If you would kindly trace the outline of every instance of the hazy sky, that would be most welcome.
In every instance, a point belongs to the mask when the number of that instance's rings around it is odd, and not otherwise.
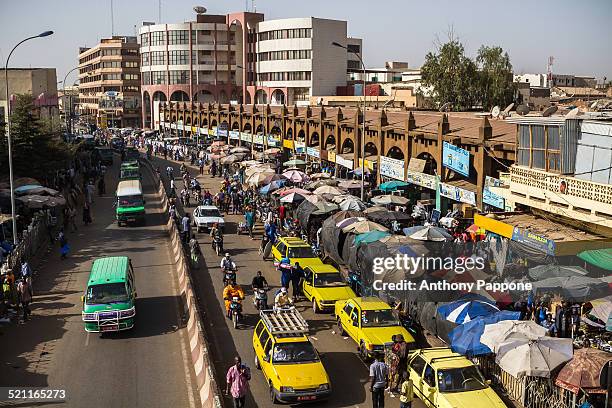
[[[257,11],[264,13],[267,19],[310,16],[348,20],[348,35],[363,38],[366,66],[381,67],[386,60],[407,61],[414,69],[422,64],[425,54],[433,48],[436,36],[444,40],[450,26],[466,47],[468,55],[473,56],[481,44],[502,46],[509,54],[516,73],[545,72],[548,55],[555,56],[554,72],[612,78],[612,0],[516,0],[510,1],[478,0],[255,0]],[[100,38],[111,34],[110,0],[0,0],[0,61],[4,64],[9,51],[20,39],[48,30],[55,30],[54,36],[33,40],[20,46],[11,59],[11,67],[43,66],[56,68],[59,81],[69,69],[77,65],[78,47],[93,46]],[[113,0],[115,35],[133,35],[142,21],[158,21],[158,0]],[[162,0],[162,23],[175,23],[194,19],[193,5],[205,5],[210,13],[221,14],[245,9],[245,0]],[[77,79],[73,72],[69,81]]]

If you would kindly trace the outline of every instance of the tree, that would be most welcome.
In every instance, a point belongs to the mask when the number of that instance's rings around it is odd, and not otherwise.
[[[478,51],[476,61],[478,65],[480,81],[479,82],[479,99],[484,109],[489,110],[496,105],[500,106],[502,109],[513,101],[515,92],[515,88],[512,77],[513,71],[509,56],[501,47],[497,46],[490,47],[482,45]]]
[[[450,102],[453,110],[464,110],[471,109],[477,101],[478,93],[478,77],[476,64],[466,55],[463,45],[451,36],[448,42],[439,46],[436,52],[429,52],[425,58],[425,62],[421,68],[422,86],[432,88],[431,96],[437,106]]]
[[[16,177],[31,177],[39,179],[43,179],[59,169],[63,169],[67,161],[71,158],[73,153],[69,146],[64,143],[55,135],[44,128],[43,124],[34,114],[34,98],[30,95],[22,94],[16,96],[10,117],[13,161],[13,168]],[[0,142],[0,174],[8,174],[8,145],[6,137],[1,137]]]

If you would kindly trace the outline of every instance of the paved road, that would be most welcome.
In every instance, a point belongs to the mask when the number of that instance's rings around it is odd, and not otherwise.
[[[79,232],[67,235],[73,251],[67,260],[60,262],[56,247],[45,259],[34,282],[35,295],[32,320],[24,324],[0,328],[0,386],[35,386],[65,389],[68,397],[66,402],[58,405],[64,407],[192,407],[200,405],[194,394],[194,375],[189,365],[185,364],[188,347],[186,331],[180,317],[178,290],[175,283],[177,277],[171,261],[166,234],[163,229],[165,217],[155,196],[152,178],[146,173],[143,181],[147,211],[146,226],[118,228],[113,218],[113,197],[117,182],[118,159],[115,164],[107,175],[107,196],[96,197],[93,211],[94,223],[86,227],[79,225]],[[135,271],[138,296],[136,325],[133,330],[118,334],[107,334],[102,338],[96,333],[87,334],[83,329],[80,298],[84,291],[92,261],[96,257],[126,255],[131,258]]]
[[[251,240],[247,235],[236,235],[236,224],[244,219],[242,215],[225,215],[226,227],[224,242],[225,249],[230,252],[238,267],[238,282],[247,294],[247,299],[244,303],[246,318],[239,329],[234,329],[229,320],[225,318],[222,297],[223,284],[219,266],[220,260],[212,250],[210,237],[206,233],[197,234],[205,260],[205,265],[194,274],[196,287],[204,311],[207,328],[217,372],[221,375],[220,386],[225,387],[223,376],[237,353],[252,369],[251,391],[247,401],[247,406],[269,406],[268,387],[261,372],[254,368],[254,354],[252,346],[252,335],[254,326],[258,320],[258,316],[250,298],[252,294],[250,283],[257,270],[261,270],[269,284],[275,287],[280,287],[280,279],[270,260],[264,262],[258,252],[259,245],[263,228],[261,224],[257,225],[255,240]],[[371,407],[371,396],[366,384],[368,380],[368,369],[356,354],[356,346],[352,340],[338,335],[335,331],[335,322],[331,314],[314,314],[309,303],[301,302],[297,307],[309,323],[311,330],[311,338],[318,351],[323,354],[322,360],[331,380],[333,391],[332,397],[326,406],[333,407]],[[197,176],[204,189],[217,192],[221,179],[207,176]],[[387,407],[399,407],[399,400],[387,397]],[[167,166],[167,162],[159,159],[155,159],[162,170]],[[182,183],[177,175],[177,192],[182,189]],[[419,408],[423,406],[420,401],[415,401],[412,407]],[[275,290],[269,291],[269,304],[273,301],[271,297]],[[178,167],[175,163],[175,175],[179,174]],[[190,173],[197,174],[193,167]],[[193,206],[187,210],[193,212]]]

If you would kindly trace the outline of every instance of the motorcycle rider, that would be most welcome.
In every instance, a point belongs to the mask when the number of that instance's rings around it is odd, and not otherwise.
[[[252,287],[254,295],[253,297],[253,301],[256,306],[257,303],[256,301],[257,297],[257,293],[259,289],[267,290],[269,286],[268,285],[267,280],[263,276],[261,271],[257,271],[257,275],[253,278],[252,283]]]
[[[213,247],[214,250],[215,243],[216,241],[220,243],[222,249],[223,245],[223,233],[221,229],[219,227],[218,223],[215,223],[211,229],[210,232],[210,237],[214,238],[213,239],[212,241]]]
[[[230,281],[228,285],[224,289],[223,294],[223,298],[225,303],[226,313],[227,318],[231,318],[230,310],[230,306],[234,297],[238,297],[241,302],[244,298],[244,292],[240,286],[235,281]]]
[[[283,286],[275,297],[274,304],[274,310],[277,311],[292,305],[293,303],[292,299],[289,296],[287,288]]]
[[[225,257],[221,259],[220,266],[223,271],[236,269],[236,265],[234,261],[232,259],[229,253],[225,253]]]

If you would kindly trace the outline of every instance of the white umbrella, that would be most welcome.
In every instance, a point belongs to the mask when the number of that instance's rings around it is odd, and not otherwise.
[[[372,202],[376,204],[383,205],[388,205],[392,204],[397,205],[404,205],[408,204],[409,200],[403,197],[395,195],[385,195],[381,196],[378,196],[371,199]]]
[[[310,175],[310,178],[314,180],[321,179],[328,179],[332,177],[333,176],[329,173],[315,173]]]
[[[518,338],[536,339],[546,335],[547,330],[533,321],[516,321],[506,320],[494,324],[486,325],[480,340],[480,342],[496,352],[496,349],[503,343]]]
[[[245,175],[248,177],[256,173],[267,172],[275,173],[275,171],[268,165],[263,165],[259,165],[250,167],[245,170]]]
[[[366,206],[362,201],[357,198],[348,198],[340,202],[339,206],[341,210],[347,211],[349,210],[360,211],[365,210]]]
[[[339,182],[338,186],[344,188],[349,189],[356,189],[361,187],[361,182],[356,180],[346,180]]]
[[[295,183],[301,183],[305,182],[309,180],[309,178],[307,174],[301,171],[297,170],[291,170],[283,172],[283,176],[284,176],[291,181]]]
[[[272,174],[274,174],[274,170],[271,170],[271,172],[266,171],[260,172],[255,173],[247,177],[245,181],[246,184],[254,186],[258,186],[264,184],[265,184],[265,180]]]
[[[242,146],[238,146],[230,149],[230,153],[249,153],[251,150],[247,148]]]
[[[537,339],[531,339],[526,337],[513,339],[500,345],[496,351],[496,361],[502,369],[517,378],[525,376],[550,377],[552,371],[564,363],[572,359],[573,355],[573,348],[572,339],[562,338],[556,338],[545,336]]]
[[[385,232],[390,231],[386,227],[368,220],[363,221],[359,221],[350,224],[341,229],[344,233],[352,232],[358,234],[374,231],[381,231]]]
[[[444,229],[439,227],[429,226],[415,226],[415,227],[404,228],[404,233],[409,237],[413,239],[424,241],[434,241],[441,242],[445,241],[452,240],[452,236]]]
[[[335,224],[338,228],[342,229],[353,223],[361,221],[366,221],[368,220],[364,217],[349,217]]]
[[[314,194],[323,194],[340,195],[345,193],[341,190],[333,186],[325,185],[314,190]]]
[[[302,201],[306,198],[304,195],[297,193],[294,192],[284,196],[280,198],[280,202],[287,203],[301,202]]]

